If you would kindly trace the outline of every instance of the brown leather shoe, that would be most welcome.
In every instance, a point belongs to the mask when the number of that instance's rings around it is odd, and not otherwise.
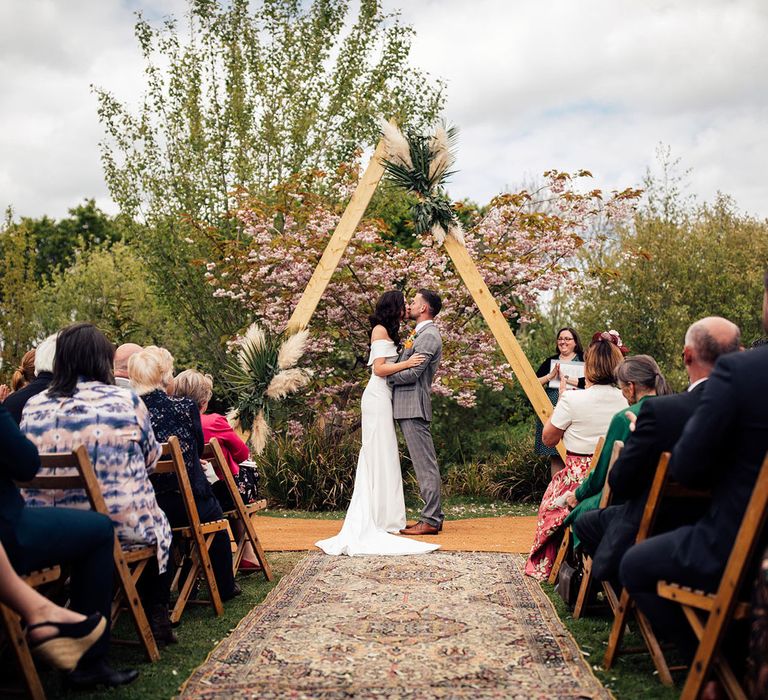
[[[439,532],[439,528],[420,520],[418,523],[400,530],[400,534],[405,535],[437,535]]]

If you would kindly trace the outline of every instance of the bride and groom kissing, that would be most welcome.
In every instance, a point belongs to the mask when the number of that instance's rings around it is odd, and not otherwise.
[[[329,555],[399,555],[424,553],[438,549],[439,545],[396,535],[438,535],[445,517],[441,507],[441,479],[430,428],[431,417],[431,385],[442,355],[442,343],[439,331],[432,321],[443,306],[439,295],[427,289],[420,289],[410,304],[406,304],[403,293],[396,290],[385,292],[379,299],[371,317],[371,348],[368,363],[372,371],[361,400],[362,438],[352,497],[340,533],[315,544]],[[415,471],[424,505],[418,522],[406,528],[405,506],[395,422],[399,423]],[[407,318],[416,322],[414,330],[400,346],[400,325]]]

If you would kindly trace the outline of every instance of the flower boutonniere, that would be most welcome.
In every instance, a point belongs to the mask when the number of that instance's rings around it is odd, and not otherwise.
[[[411,333],[406,339],[403,344],[404,349],[408,350],[412,348],[417,334],[416,333],[415,329]]]

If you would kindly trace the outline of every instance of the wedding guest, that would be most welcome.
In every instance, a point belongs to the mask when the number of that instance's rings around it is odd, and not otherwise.
[[[124,343],[116,348],[114,362],[114,369],[115,385],[129,389],[131,386],[128,373],[128,362],[131,356],[143,349],[140,345],[133,343]]]
[[[4,405],[18,425],[21,421],[22,412],[28,400],[32,397],[46,390],[51,382],[54,358],[56,349],[56,342],[57,334],[52,334],[42,341],[35,351],[34,364],[34,379],[27,385],[11,394],[6,400]]]
[[[202,426],[205,444],[216,437],[245,504],[255,502],[258,497],[258,472],[246,465],[241,467],[239,464],[249,459],[250,455],[248,447],[229,424],[225,416],[215,413],[206,413],[213,391],[213,381],[211,376],[191,369],[179,373],[175,378],[173,384],[173,395],[178,396],[185,396],[194,401],[200,412]],[[212,489],[225,512],[235,507],[217,464],[215,468],[219,481],[212,484]],[[246,571],[260,568],[252,545],[248,542],[239,568]],[[235,535],[239,537],[242,533],[242,525],[238,520]]]
[[[714,591],[719,583],[759,471],[768,449],[768,414],[765,410],[764,398],[768,393],[768,345],[743,352],[734,352],[720,356],[706,383],[699,403],[674,448],[670,465],[670,478],[690,488],[711,488],[712,502],[706,514],[696,522],[650,538],[630,548],[621,561],[620,579],[660,637],[673,640],[687,658],[693,655],[697,643],[679,606],[658,597],[656,589],[658,580],[670,581],[704,591]],[[763,310],[763,326],[768,332],[768,271],[766,271]]]
[[[114,385],[112,373],[114,347],[96,327],[86,322],[68,326],[58,334],[52,380],[47,391],[31,398],[24,409],[21,428],[41,453],[70,453],[81,444],[86,447],[111,518],[121,543],[126,546],[140,544],[157,546],[157,560],[142,576],[143,601],[150,612],[150,623],[158,643],[175,641],[168,616],[171,580],[167,570],[172,535],[168,520],[158,504],[149,476],[159,459],[160,449],[153,432],[146,407],[133,392]],[[24,490],[27,505],[34,507],[48,506],[91,509],[84,490],[72,489],[60,491]]]
[[[738,350],[740,342],[740,333],[737,326],[724,318],[710,317],[694,322],[686,332],[682,354],[689,380],[688,390],[680,394],[650,399],[642,402],[634,431],[629,437],[608,478],[615,504],[605,509],[583,513],[576,521],[573,532],[579,539],[584,552],[593,558],[593,575],[599,580],[614,579],[617,575],[621,558],[635,540],[660,455],[665,451],[671,451],[680,436],[687,421],[697,408],[706,382],[719,356]],[[678,518],[689,518],[689,511],[681,512],[678,505],[667,512],[664,508],[656,526],[661,529],[669,529],[681,522]]]
[[[638,355],[626,358],[616,369],[616,381],[624,397],[629,404],[629,410],[620,410],[612,419],[607,431],[601,454],[595,467],[584,479],[575,491],[568,494],[566,501],[573,509],[564,523],[572,526],[583,514],[598,508],[606,478],[614,444],[617,440],[625,443],[630,435],[630,421],[627,412],[637,416],[645,400],[650,397],[666,395],[672,393],[655,360],[647,355]],[[579,546],[578,528],[574,527],[574,546]]]
[[[18,391],[30,383],[34,379],[35,349],[28,351],[24,354],[20,363],[12,375],[10,388],[12,392]]]
[[[112,595],[114,531],[109,517],[97,513],[66,508],[27,508],[14,481],[30,481],[41,467],[36,447],[25,437],[4,407],[0,406],[0,540],[14,569],[22,574],[58,565],[67,565],[70,569],[70,604],[73,611],[87,617],[88,623],[78,630],[52,625],[31,630],[28,639],[33,645],[58,638],[89,636],[88,627],[94,624],[94,614],[110,620]],[[110,632],[109,625],[105,625],[104,631],[95,643],[84,653],[66,679],[68,686],[85,690],[99,685],[116,686],[132,682],[139,675],[136,670],[116,671],[106,663]],[[60,613],[52,610],[44,613],[52,622],[67,622]],[[72,659],[56,658],[55,651],[52,659],[60,665],[71,666]],[[0,577],[6,586],[7,577],[4,572]]]
[[[565,503],[565,495],[579,484],[589,469],[591,458],[599,438],[604,435],[614,414],[628,405],[621,391],[614,386],[616,368],[623,360],[623,355],[612,335],[598,333],[585,354],[585,368],[586,389],[582,391],[567,391],[562,394],[552,415],[545,425],[542,434],[544,444],[554,446],[562,439],[567,451],[565,467],[552,478],[540,505],[535,538],[525,569],[526,574],[540,580],[546,579],[551,570],[562,533],[564,521],[570,510]]]
[[[173,357],[167,349],[150,346],[131,356],[128,363],[128,368],[131,384],[148,408],[153,429],[158,440],[165,442],[172,436],[176,436],[179,441],[193,494],[201,521],[205,522],[222,519],[223,512],[208,483],[200,461],[205,444],[199,410],[190,398],[169,396],[173,389]],[[229,538],[227,532],[220,532],[215,536],[209,551],[212,565],[222,600],[228,600],[242,592],[234,580]],[[187,516],[175,476],[171,474],[159,474],[152,477],[158,501],[174,528],[188,525]]]
[[[560,362],[583,362],[583,349],[578,335],[574,328],[564,327],[558,331],[556,338],[556,352],[542,362],[536,372],[537,376],[553,406],[557,403],[559,392],[558,388],[549,387],[549,381],[560,379]],[[541,455],[550,457],[550,463],[551,477],[565,466],[555,446],[546,446],[542,440],[543,423],[537,421],[535,441],[535,453]],[[574,388],[584,388],[584,379],[569,377],[566,381],[568,385]]]

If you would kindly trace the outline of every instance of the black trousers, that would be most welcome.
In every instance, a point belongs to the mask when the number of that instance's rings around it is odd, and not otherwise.
[[[573,524],[573,528],[581,544],[582,549],[588,556],[593,557],[603,537],[613,518],[620,509],[619,505],[611,507],[591,510],[585,512],[577,517]]]
[[[222,599],[231,597],[235,586],[230,542],[227,532],[223,531],[215,536],[209,551],[213,570]],[[157,500],[160,507],[165,512],[172,527],[181,527],[189,525],[185,508],[180,494],[176,492],[168,492],[157,495]],[[212,494],[208,496],[196,498],[196,503],[201,523],[224,518],[220,504]]]
[[[3,540],[11,562],[18,573],[25,574],[35,570],[56,565],[70,566],[71,586],[71,609],[87,615],[98,612],[110,621],[114,566],[113,555],[114,531],[111,519],[107,516],[91,511],[58,507],[48,508],[26,508],[11,522],[5,521],[3,529],[11,535]],[[108,650],[110,630],[108,624],[103,636],[81,659],[79,667],[104,658]]]

